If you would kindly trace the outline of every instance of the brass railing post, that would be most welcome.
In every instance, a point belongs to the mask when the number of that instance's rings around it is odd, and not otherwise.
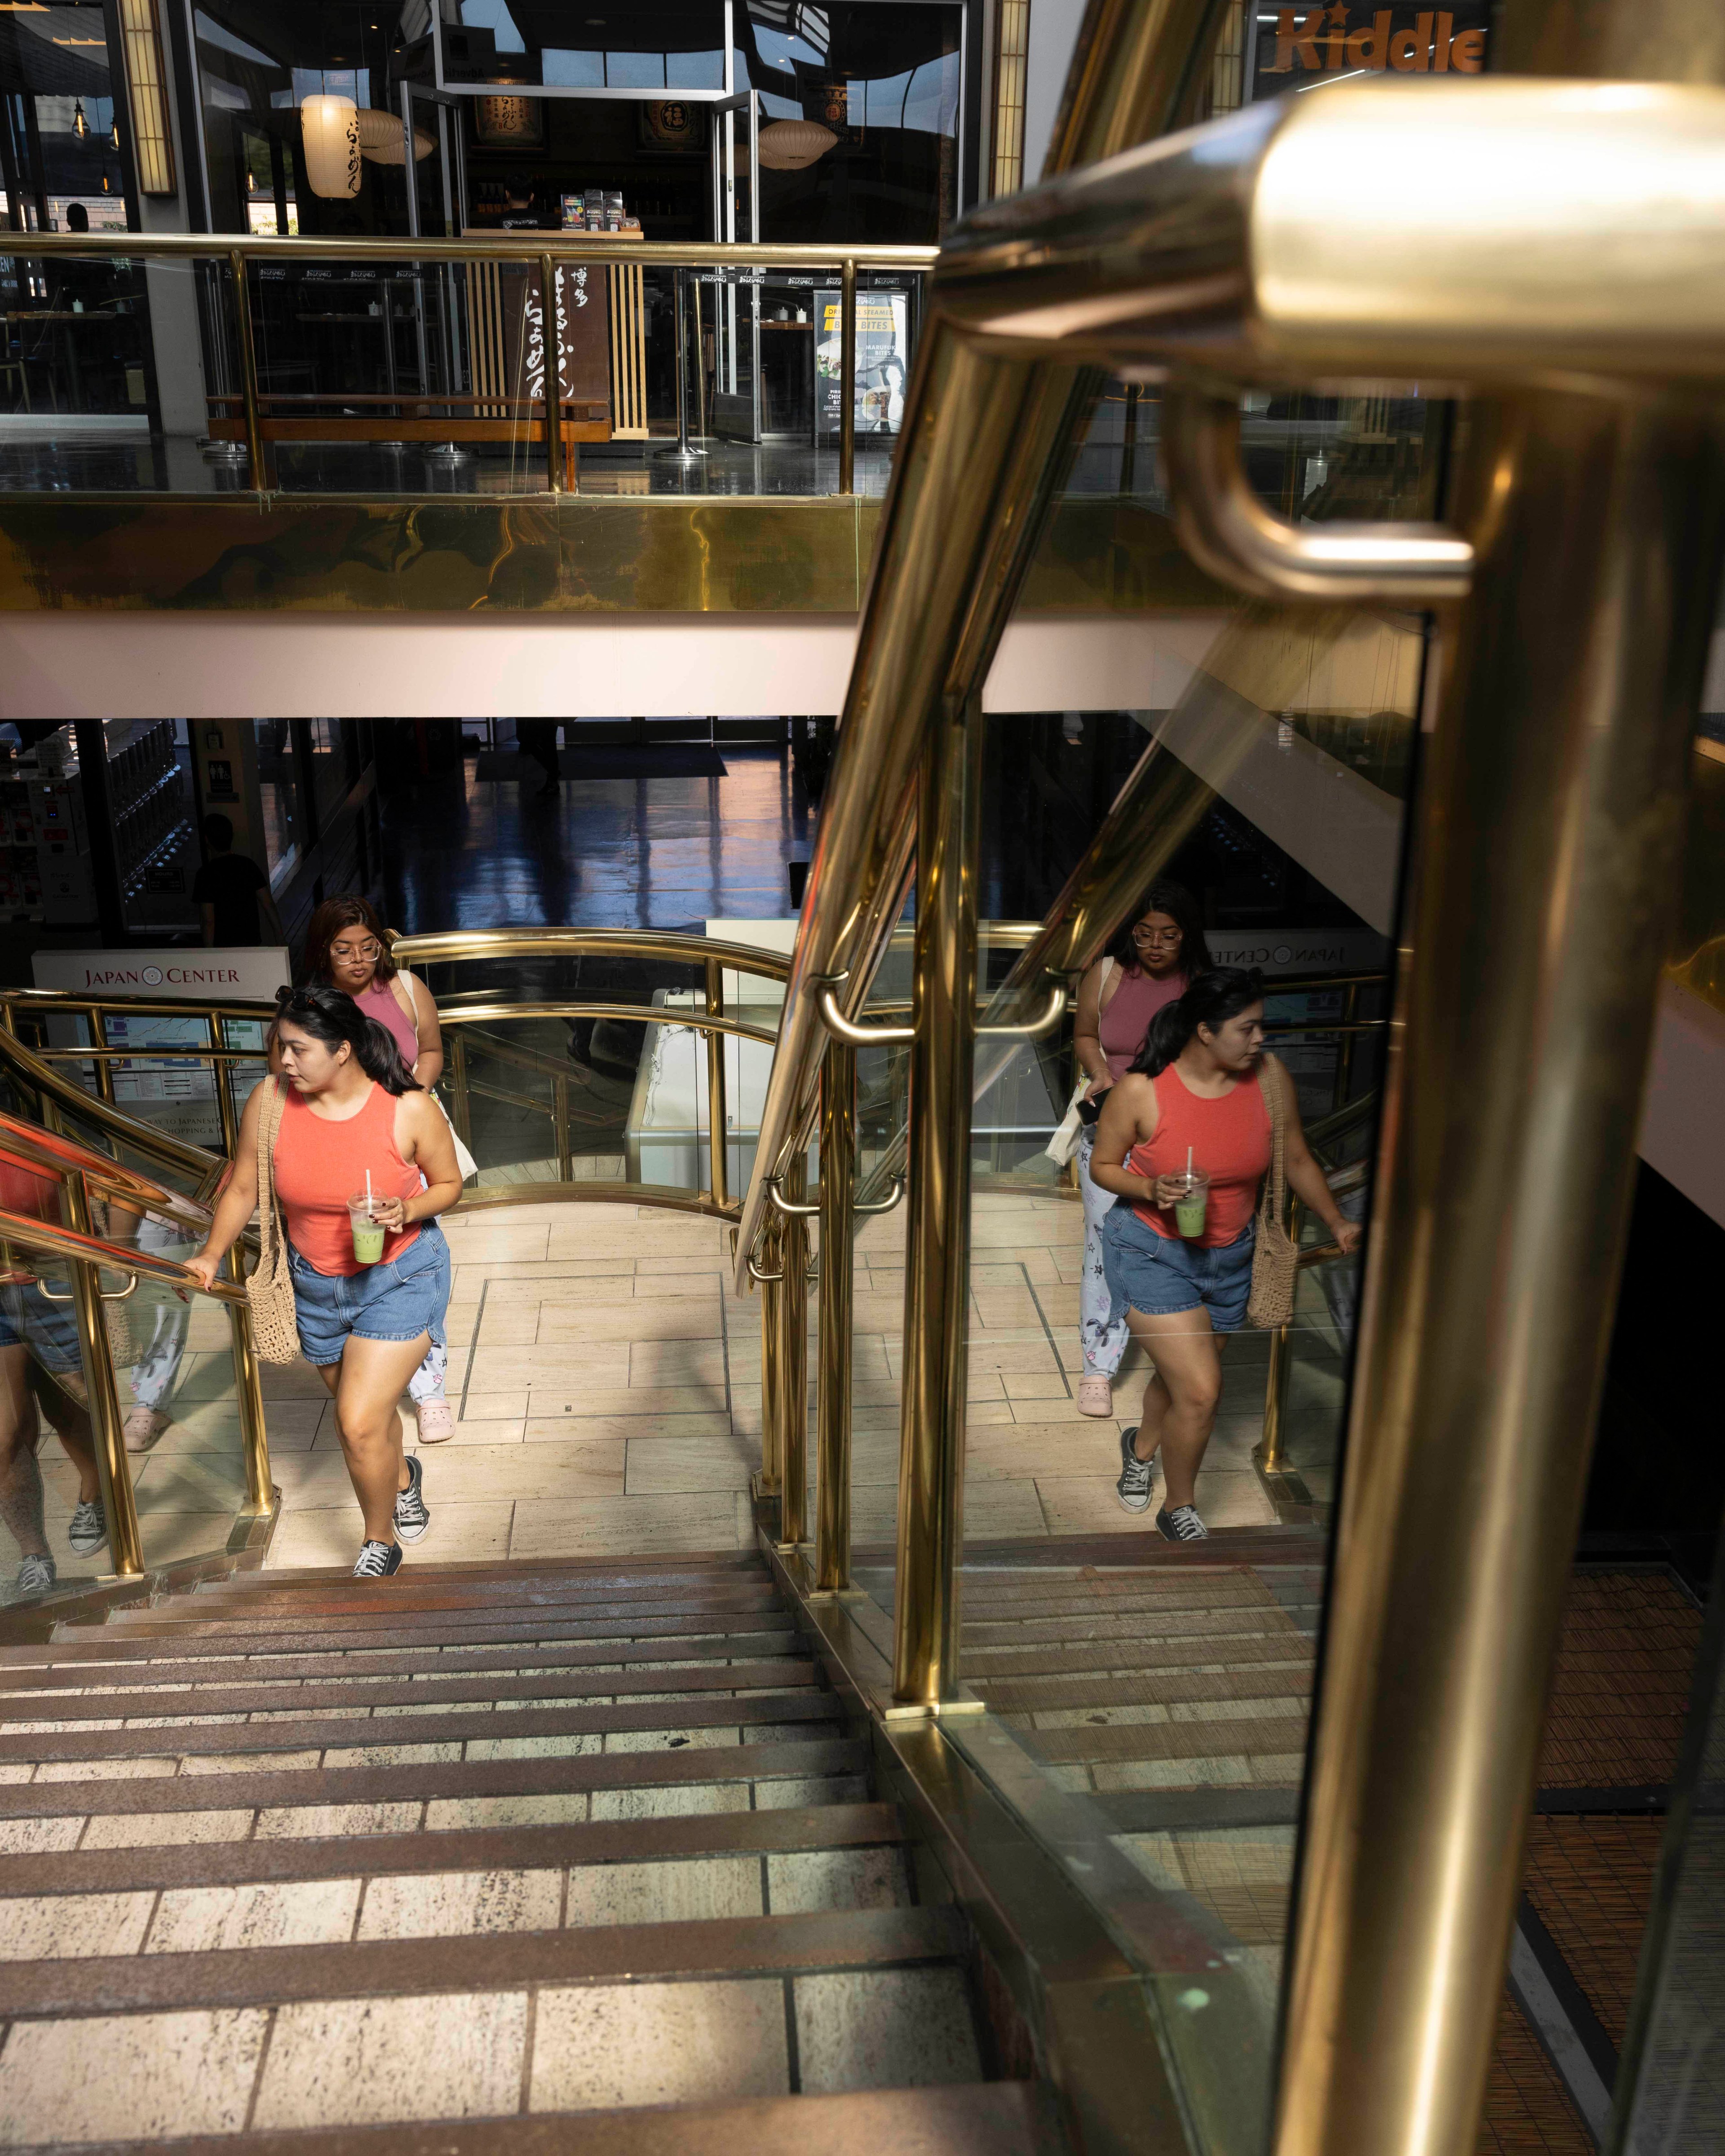
[[[556,262],[548,252],[540,257],[543,329],[546,449],[549,491],[555,495],[564,490],[561,401],[561,354]]]
[[[219,1020],[212,1014],[207,1020],[212,1052],[211,1060],[212,1081],[217,1103],[223,1152],[230,1162],[234,1158],[238,1142],[239,1120],[235,1108],[233,1084],[234,1066],[223,1060],[218,1051],[225,1046]]]
[[[261,495],[270,491],[270,477],[263,432],[245,254],[237,247],[228,252],[235,313],[236,335],[240,369],[243,408],[253,492]]]
[[[458,1134],[470,1150],[472,1145],[471,1109],[468,1076],[467,1047],[464,1028],[449,1029],[452,1105],[452,1120]]]
[[[728,1204],[728,1107],[723,1034],[710,1029],[706,1034],[708,1088],[709,1147],[708,1194],[716,1208]],[[706,962],[706,1011],[709,1019],[724,1016],[723,968],[718,959]]]
[[[983,725],[979,699],[942,711],[925,743],[917,797],[916,922],[913,950],[913,1040],[910,1049],[906,1250],[893,1694],[899,1705],[932,1708],[957,1691],[970,1235],[971,1145],[977,960],[976,869]]]
[[[842,264],[840,303],[839,449],[839,493],[847,495],[855,492],[855,419],[857,319],[855,261],[848,257]]]
[[[259,1363],[252,1334],[249,1310],[231,1302],[228,1307],[241,1428],[247,1493],[245,1510],[252,1515],[268,1515],[275,1502]],[[228,1276],[243,1287],[245,1272],[242,1246],[236,1243],[226,1261]]]
[[[113,1360],[104,1317],[99,1270],[94,1264],[77,1260],[69,1266],[76,1321],[89,1383],[88,1408],[102,1490],[114,1573],[121,1577],[138,1577],[145,1569],[136,1507],[124,1440],[123,1420]],[[69,1225],[82,1235],[94,1235],[89,1192],[82,1173],[74,1173],[65,1182]]]
[[[112,1105],[116,1100],[111,1065],[104,1051],[95,1058],[97,1096]],[[105,1014],[99,1006],[90,1005],[88,1019],[94,1045],[99,1050],[106,1051],[110,1045],[105,1027]]]
[[[855,1178],[855,1060],[854,1049],[835,1040],[826,1050],[823,1070],[819,1156],[820,1212],[818,1351],[816,1591],[832,1594],[850,1587],[853,1306],[852,1211]]]
[[[807,1537],[808,1440],[809,1431],[807,1356],[808,1301],[808,1235],[803,1219],[782,1215],[778,1245],[778,1265],[783,1276],[778,1287],[778,1369],[782,1490],[780,1543],[786,1548],[800,1545]],[[800,1155],[783,1177],[783,1194],[794,1203],[803,1199],[807,1170]]]
[[[1457,479],[1461,522],[1479,545],[1481,572],[1442,658],[1442,702],[1424,761],[1374,1205],[1289,1956],[1276,2156],[1467,2156],[1476,2147],[1561,1613],[1568,1584],[1617,1286],[1662,954],[1669,949],[1685,824],[1685,780],[1725,551],[1725,452],[1712,409],[1556,392],[1474,400]],[[1656,6],[1598,18],[1601,37],[1675,29],[1681,12]]]
[[[1335,1080],[1332,1097],[1332,1111],[1346,1105],[1351,1087],[1356,1034],[1351,1030],[1345,1030],[1339,1035]],[[1358,982],[1351,982],[1344,991],[1342,1021],[1344,1028],[1352,1028],[1358,1019],[1360,988]]]
[[[569,1182],[573,1181],[572,1146],[569,1117],[569,1080],[559,1075],[552,1079],[552,1111],[558,1181]]]
[[[1282,1472],[1286,1464],[1285,1441],[1286,1400],[1291,1363],[1289,1326],[1276,1327],[1271,1335],[1260,1445],[1254,1455],[1260,1471],[1267,1474]]]
[[[762,1271],[770,1276],[761,1280],[762,1387],[762,1465],[758,1486],[762,1495],[778,1495],[782,1491],[784,1418],[783,1410],[782,1349],[779,1306],[783,1282],[779,1275],[783,1220],[775,1215],[762,1236]]]

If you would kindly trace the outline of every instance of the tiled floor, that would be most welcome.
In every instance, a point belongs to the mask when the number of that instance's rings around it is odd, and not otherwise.
[[[727,1228],[696,1217],[614,1204],[568,1204],[453,1215],[447,1224],[455,1261],[449,1392],[458,1416],[454,1441],[424,1452],[433,1528],[419,1550],[440,1560],[742,1548],[751,1540],[747,1478],[760,1460],[761,1303],[731,1284]],[[1076,1406],[1079,1209],[1061,1200],[984,1194],[976,1200],[965,1527],[971,1539],[1154,1529],[1151,1515],[1127,1515],[1115,1500],[1118,1428],[1133,1418],[1146,1365],[1134,1349],[1117,1385],[1117,1423],[1081,1417]],[[891,1216],[867,1225],[857,1240],[853,1459],[855,1534],[860,1545],[891,1541],[896,1501],[903,1286],[902,1224]],[[330,1407],[310,1368],[269,1372],[272,1460],[285,1503],[269,1563],[285,1567],[340,1563],[352,1554],[356,1514]],[[1266,1337],[1243,1336],[1227,1348],[1228,1392],[1200,1488],[1204,1514],[1213,1525],[1272,1524],[1276,1517],[1250,1462],[1260,1430]]]

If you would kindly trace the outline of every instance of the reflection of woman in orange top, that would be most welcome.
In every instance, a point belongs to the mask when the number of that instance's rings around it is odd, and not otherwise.
[[[404,1458],[396,1404],[434,1335],[440,1338],[450,1282],[448,1247],[434,1217],[459,1199],[462,1183],[448,1121],[408,1071],[390,1035],[340,990],[321,987],[281,992],[275,1033],[288,1092],[272,1158],[275,1183],[285,1216],[300,1342],[335,1397],[338,1432],[365,1524],[356,1576],[383,1577],[400,1567],[402,1540],[416,1540],[429,1521],[422,1497],[420,1460]],[[270,1077],[248,1100],[230,1181],[218,1203],[208,1243],[187,1264],[209,1281],[258,1204],[258,1128],[264,1096],[279,1081]],[[355,1255],[347,1199],[369,1188],[386,1236],[380,1261],[365,1265]]]
[[[1160,1449],[1166,1484],[1157,1527],[1170,1541],[1197,1541],[1208,1536],[1195,1507],[1195,1481],[1214,1421],[1221,1387],[1219,1335],[1245,1322],[1261,1180],[1271,1161],[1272,1124],[1266,1085],[1275,1086],[1281,1104],[1287,1182],[1345,1251],[1354,1247],[1360,1229],[1343,1218],[1304,1137],[1291,1082],[1280,1063],[1264,1053],[1263,983],[1255,971],[1213,969],[1153,1016],[1143,1051],[1108,1096],[1099,1122],[1091,1171],[1097,1184],[1129,1202],[1114,1207],[1105,1224],[1105,1267],[1116,1306],[1147,1348],[1155,1367],[1145,1394],[1140,1424],[1122,1433],[1117,1495],[1128,1512],[1149,1508],[1153,1459]],[[1210,1178],[1204,1230],[1190,1240],[1180,1237],[1173,1211],[1189,1158]]]

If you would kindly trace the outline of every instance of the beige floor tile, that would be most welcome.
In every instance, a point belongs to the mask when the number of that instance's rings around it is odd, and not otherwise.
[[[615,1304],[548,1303],[543,1308],[539,1337],[542,1347],[574,1340],[603,1343],[718,1340],[722,1337],[717,1296],[669,1296],[638,1298]]]
[[[186,1756],[181,1762],[181,1775],[187,1777],[232,1773],[313,1771],[321,1763],[324,1755],[316,1748],[283,1749],[279,1751],[263,1749],[247,1753]]]
[[[421,1807],[418,1801],[389,1803],[271,1807],[259,1812],[255,1836],[259,1840],[325,1837],[413,1831],[418,1827]]]
[[[624,1440],[618,1438],[569,1440],[516,1447],[501,1455],[482,1456],[428,1450],[424,1456],[424,1496],[433,1514],[434,1534],[441,1520],[441,1507],[551,1497],[623,1495],[625,1459]]]
[[[721,1428],[726,1395],[721,1375],[719,1380],[686,1386],[560,1386],[544,1383],[535,1386],[527,1435],[531,1441],[539,1436],[579,1435],[579,1430],[562,1432],[550,1425],[572,1418],[578,1422],[624,1418],[638,1424],[640,1418],[697,1417],[717,1419]]]
[[[773,1915],[839,1910],[889,1908],[908,1903],[910,1897],[902,1852],[894,1848],[815,1851],[769,1856],[767,1860],[770,1910]]]
[[[624,1386],[630,1382],[630,1348],[627,1338],[589,1344],[573,1337],[556,1343],[492,1349],[481,1347],[473,1354],[469,1372],[470,1394],[574,1381],[593,1385]]]
[[[436,1497],[434,1478],[439,1464],[434,1450],[428,1463],[428,1498],[433,1523],[425,1537],[408,1550],[406,1563],[410,1568],[418,1558],[428,1563],[479,1561],[506,1556],[514,1501],[485,1503],[441,1502]],[[269,1568],[352,1565],[360,1543],[360,1520],[350,1495],[347,1507],[284,1512],[267,1560]]]
[[[788,2092],[788,2073],[783,1990],[777,1980],[754,1980],[542,1989],[537,2001],[530,2106],[536,2112],[590,2110],[773,2096]]]
[[[10,1820],[0,1821],[0,1856],[26,1855],[75,1849],[86,1821],[80,1816]]]
[[[462,1758],[463,1748],[459,1741],[403,1744],[381,1743],[329,1749],[323,1756],[323,1763],[331,1769],[407,1768],[457,1762]]]
[[[89,2018],[13,2025],[0,2060],[0,2146],[145,2139],[203,2133],[238,2133],[244,2127],[270,2016],[266,2011],[249,2010]]]
[[[153,1954],[340,1943],[352,1937],[362,1883],[357,1879],[295,1882],[269,1882],[163,1892],[145,1951]]]
[[[456,1407],[458,1424],[470,1420],[481,1423],[526,1419],[528,1413],[529,1394],[527,1389],[506,1384],[500,1387],[475,1383],[465,1389],[451,1385],[450,1396]]]
[[[425,1449],[428,1459],[442,1455],[446,1446],[465,1448],[521,1444],[525,1437],[525,1415],[513,1418],[457,1419],[452,1436]],[[470,1406],[478,1406],[478,1401],[470,1401]]]
[[[162,1846],[244,1840],[250,1833],[254,1815],[250,1809],[233,1809],[198,1812],[101,1815],[90,1817],[80,1845],[84,1849]]]
[[[748,1784],[725,1783],[593,1792],[590,1816],[596,1821],[621,1821],[744,1811],[750,1809]]]
[[[40,1896],[0,1900],[0,1961],[133,1954],[138,1950],[155,1901],[153,1892],[126,1893]]]
[[[1129,1515],[1120,1507],[1113,1486],[1115,1476],[1065,1477],[1039,1475],[1036,1483],[1053,1533],[1126,1532],[1142,1522],[1153,1528],[1154,1513],[1162,1502],[1163,1486],[1158,1472],[1152,1509],[1142,1515]],[[1199,1477],[1197,1502],[1201,1517],[1209,1527],[1276,1524],[1275,1511],[1254,1472],[1204,1470]]]
[[[802,2087],[809,2093],[968,2082],[982,2079],[981,2067],[963,1977],[956,1969],[848,1973],[797,1978],[793,1984]]]
[[[724,1348],[717,1339],[686,1338],[636,1342],[627,1348],[629,1383],[656,1387],[722,1383],[726,1375]],[[611,1381],[601,1375],[600,1382]]]
[[[747,1917],[762,1914],[760,1859],[752,1856],[581,1866],[569,1872],[566,1922],[572,1927]]]
[[[411,1938],[520,1931],[556,1930],[559,1925],[563,1875],[558,1871],[506,1870],[372,1878],[367,1883],[357,1936],[362,1939]]]
[[[698,1492],[683,1496],[590,1499],[580,1502],[548,1502],[519,1507],[509,1554],[516,1558],[734,1549],[748,1547],[753,1537],[746,1517],[748,1501],[742,1491]]]
[[[38,1767],[34,1780],[39,1784],[95,1779],[136,1779],[170,1778],[178,1771],[179,1761],[172,1756],[136,1758],[111,1758],[44,1763]]]
[[[704,1491],[747,1489],[750,1475],[760,1464],[759,1445],[725,1427],[722,1418],[688,1418],[693,1428],[661,1421],[654,1425],[658,1435],[632,1437],[629,1444],[626,1488],[630,1496],[688,1493]]]
[[[524,1991],[436,1997],[293,2004],[279,2008],[252,2123],[257,2130],[513,2114],[518,2109],[526,2031],[527,1999]]]
[[[588,1818],[588,1796],[580,1791],[524,1795],[434,1799],[428,1804],[425,1821],[426,1831],[448,1831],[469,1828],[579,1823]]]

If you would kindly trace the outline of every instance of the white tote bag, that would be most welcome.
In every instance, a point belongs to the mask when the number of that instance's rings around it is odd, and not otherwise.
[[[478,1163],[451,1122],[451,1134],[464,1183],[478,1173]],[[417,1004],[417,989],[411,974],[404,974],[416,1034],[419,1023]],[[447,1110],[435,1091],[429,1090],[430,1097],[444,1116],[446,1122],[449,1122]]]
[[[1065,1116],[1055,1131],[1045,1151],[1046,1156],[1060,1166],[1068,1165],[1078,1147],[1084,1127],[1079,1107],[1091,1082],[1089,1075],[1081,1071],[1072,1092]],[[1106,989],[1115,961],[1104,957],[1098,994]]]

